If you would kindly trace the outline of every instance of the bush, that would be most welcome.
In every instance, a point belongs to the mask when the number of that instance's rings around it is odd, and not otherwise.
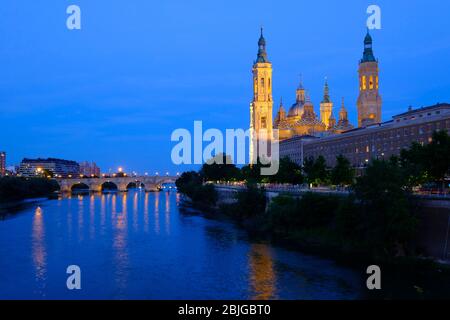
[[[8,177],[0,178],[0,201],[15,201],[22,200],[28,198],[35,198],[40,197],[47,196],[56,191],[59,190],[59,186],[56,181],[42,178],[28,178]]]
[[[266,209],[267,199],[264,188],[259,188],[253,184],[248,184],[246,189],[238,193],[237,198],[236,210],[237,210],[236,214],[238,218],[243,219],[251,218],[260,215],[264,214]]]
[[[177,179],[176,184],[178,191],[183,194],[187,196],[195,203],[201,204],[209,206],[213,206],[217,203],[218,195],[213,185],[203,185],[202,176],[198,173],[193,171],[183,173],[180,178]]]

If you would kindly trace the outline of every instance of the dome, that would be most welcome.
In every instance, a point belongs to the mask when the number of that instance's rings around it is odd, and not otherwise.
[[[306,107],[313,107],[313,105],[311,101],[306,101],[304,105]]]
[[[295,103],[290,109],[288,115],[288,117],[294,117],[301,116],[303,113],[304,109],[302,104],[298,103]]]

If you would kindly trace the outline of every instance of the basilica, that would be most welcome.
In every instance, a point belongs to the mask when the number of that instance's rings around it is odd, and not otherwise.
[[[320,104],[320,115],[316,114],[314,106],[308,93],[301,80],[296,90],[296,102],[287,110],[281,101],[274,121],[273,118],[272,73],[272,65],[268,58],[265,39],[261,28],[261,35],[258,42],[258,51],[257,58],[253,66],[253,98],[250,107],[251,128],[254,132],[256,139],[262,139],[261,132],[264,132],[264,138],[272,139],[274,129],[278,130],[278,140],[285,140],[294,137],[307,135],[321,137],[340,134],[355,128],[349,121],[343,97],[339,110],[337,120],[335,116],[334,104],[330,96],[328,81],[325,80],[322,100]],[[381,122],[381,98],[379,94],[378,63],[374,56],[372,48],[372,38],[368,32],[364,40],[364,53],[359,65],[359,74],[360,92],[358,100],[358,128]]]

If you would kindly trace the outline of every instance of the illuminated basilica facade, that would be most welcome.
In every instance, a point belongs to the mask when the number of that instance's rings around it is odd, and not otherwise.
[[[253,66],[253,85],[254,93],[252,102],[250,106],[250,127],[253,131],[255,139],[273,139],[273,128],[278,130],[279,140],[285,140],[294,137],[307,135],[320,137],[338,134],[354,129],[353,125],[348,121],[348,114],[342,98],[337,120],[335,116],[334,104],[330,96],[328,81],[325,80],[323,96],[320,106],[320,113],[316,114],[314,106],[301,80],[297,88],[295,103],[287,110],[281,100],[275,119],[273,120],[272,71],[272,65],[268,58],[266,47],[266,42],[261,29],[261,34],[258,44],[258,51],[257,58]],[[360,92],[357,105],[358,111],[358,126],[361,127],[381,122],[381,98],[379,94],[378,62],[373,55],[371,36],[367,33],[364,43],[364,53],[359,65],[359,72]]]

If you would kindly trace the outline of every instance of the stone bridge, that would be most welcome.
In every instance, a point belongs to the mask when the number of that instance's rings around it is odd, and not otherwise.
[[[164,176],[146,176],[144,177],[122,177],[100,178],[85,178],[63,179],[55,179],[58,183],[60,187],[60,191],[64,193],[71,192],[74,186],[83,186],[90,191],[96,192],[100,192],[104,190],[104,184],[114,184],[119,192],[126,192],[130,186],[134,184],[135,186],[144,188],[146,192],[158,191],[164,183],[174,183],[178,177]]]

